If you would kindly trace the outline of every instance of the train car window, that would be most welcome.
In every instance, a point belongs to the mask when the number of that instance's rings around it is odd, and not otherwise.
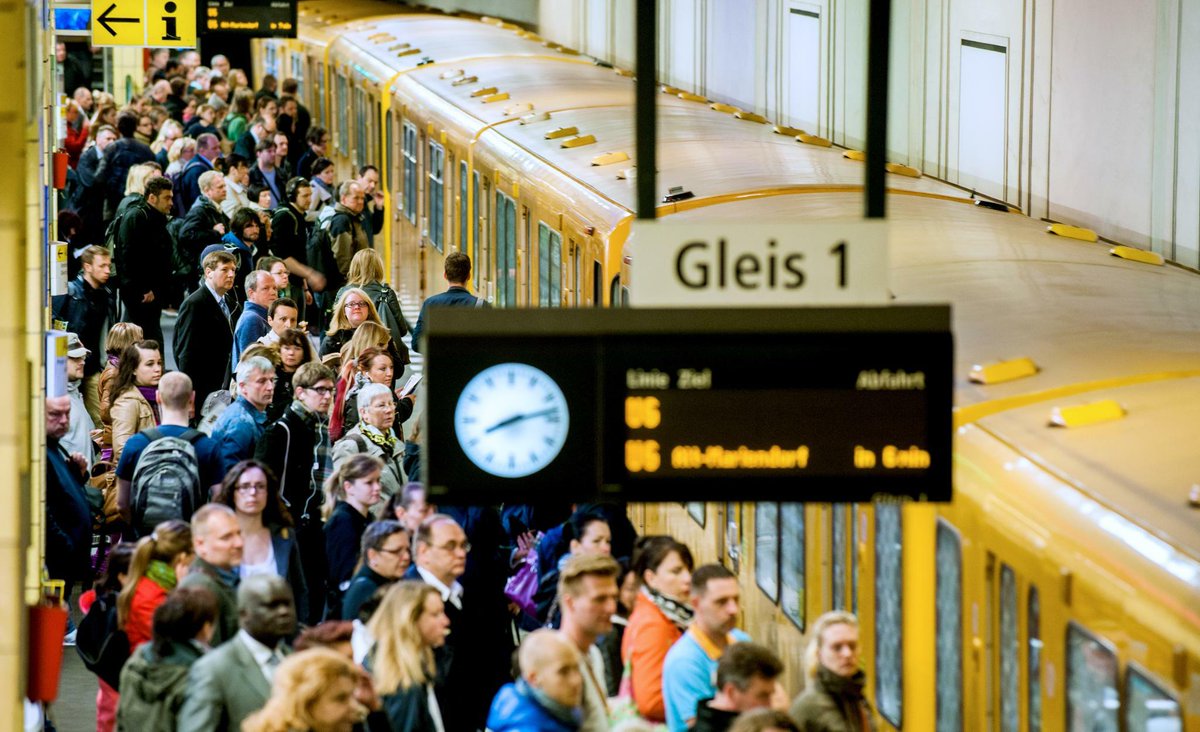
[[[561,291],[561,258],[562,240],[561,235],[543,222],[539,222],[538,245],[539,276],[538,299],[539,305],[543,307],[561,307],[562,302]]]
[[[1029,732],[1041,732],[1042,725],[1041,655],[1043,643],[1040,636],[1040,600],[1037,586],[1030,585],[1028,597],[1027,616],[1028,654],[1027,659],[1027,699],[1029,723]]]
[[[806,626],[806,604],[805,593],[806,566],[805,505],[798,503],[783,503],[780,510],[780,539],[781,551],[780,564],[781,606],[785,615],[803,632]]]
[[[523,236],[520,241],[518,260],[520,267],[520,278],[522,293],[521,301],[527,306],[533,304],[532,293],[532,284],[531,269],[533,265],[533,245],[531,232],[532,220],[527,207],[521,206],[521,219],[524,224],[523,229]]]
[[[469,250],[467,246],[469,229],[468,228],[469,217],[468,202],[468,189],[470,182],[466,160],[460,161],[459,172],[459,211],[458,232],[459,250],[469,254],[472,260],[474,280],[477,288],[478,270],[478,260],[473,251]]]
[[[393,148],[394,140],[394,118],[393,111],[389,109],[385,116],[384,123],[384,148],[382,154],[382,165],[381,170],[386,172],[386,189],[389,193],[395,189],[396,182],[394,176],[394,170],[392,166],[394,162],[394,152]]]
[[[735,574],[740,573],[741,543],[742,536],[741,529],[741,503],[727,502],[725,506],[725,530],[724,534],[725,542],[725,559],[730,570]]]
[[[1000,697],[999,702],[1001,732],[1018,732],[1020,713],[1019,702],[1019,647],[1017,610],[1017,584],[1015,574],[1010,566],[1002,564],[1000,573],[999,614]]]
[[[937,527],[935,560],[936,574],[935,606],[936,618],[936,732],[963,732],[963,691],[962,570],[961,537],[948,523],[939,520]]]
[[[378,129],[382,114],[382,106],[380,102],[372,101],[372,113],[369,119],[371,152],[368,162],[378,167],[384,160],[384,154],[381,150],[382,136],[379,129]]]
[[[593,261],[593,301],[592,303],[594,307],[603,307],[603,275],[601,263],[598,261]]]
[[[418,132],[414,124],[405,121],[402,130],[402,154],[404,161],[404,176],[403,209],[405,215],[411,223],[415,224],[417,220],[417,147]]]
[[[444,211],[445,189],[444,183],[445,169],[445,148],[439,144],[430,141],[428,145],[427,170],[428,181],[427,194],[428,237],[432,245],[438,252],[442,252],[444,248]]]
[[[481,255],[484,245],[483,224],[484,217],[478,212],[481,206],[486,207],[486,199],[481,193],[481,177],[479,171],[474,171],[472,183],[473,189],[473,203],[475,224],[473,242],[473,274],[476,291],[480,287],[481,279],[481,271],[487,272],[487,265]]]
[[[851,611],[857,615],[859,604],[859,573],[858,569],[859,547],[865,543],[866,514],[856,505],[852,508],[852,526],[851,536],[852,540],[851,555]]]
[[[336,138],[338,151],[345,156],[349,152],[349,130],[348,117],[350,102],[348,98],[346,78],[341,74],[337,74],[336,92],[334,102],[338,111],[338,121]]]
[[[876,521],[875,536],[875,658],[877,708],[881,715],[895,727],[902,727],[902,690],[903,686],[902,639],[903,626],[902,599],[902,530],[900,505],[893,503],[876,503],[875,508]]]
[[[1117,685],[1118,661],[1114,652],[1109,646],[1073,623],[1068,627],[1067,638],[1066,685],[1066,729],[1072,732],[1117,732],[1119,728],[1119,712],[1120,704]]]
[[[326,87],[325,66],[319,61],[313,58],[314,74],[316,93],[315,98],[318,100],[317,109],[314,111],[317,123],[321,125],[327,125],[326,112]]]
[[[294,54],[292,57],[292,77],[296,79],[298,86],[298,88],[304,84],[305,78],[304,57],[299,54]]]
[[[847,538],[847,504],[833,504],[831,512],[831,592],[832,602],[830,606],[834,609],[846,609],[846,570],[848,545]]]
[[[779,565],[779,503],[757,502],[754,511],[754,525],[755,533],[754,556],[755,578],[758,586],[773,603],[779,601],[779,583],[778,579]]]
[[[1180,705],[1170,693],[1134,667],[1130,666],[1126,673],[1125,704],[1125,730],[1152,730],[1156,732],[1183,732],[1183,726]]]
[[[577,306],[581,305],[583,294],[582,271],[582,257],[578,247],[572,239],[570,248],[570,252],[574,260],[574,285],[573,289],[574,295],[574,305]]]
[[[368,116],[368,100],[365,92],[356,86],[354,90],[356,124],[355,125],[355,135],[351,145],[354,152],[355,162],[355,174],[366,164],[369,141]]]
[[[687,512],[696,523],[702,527],[706,527],[706,503],[702,502],[690,502],[686,504]]]
[[[516,255],[517,223],[516,202],[497,190],[496,197],[496,268],[498,283],[498,300],[501,307],[516,307],[517,285],[517,266]]]

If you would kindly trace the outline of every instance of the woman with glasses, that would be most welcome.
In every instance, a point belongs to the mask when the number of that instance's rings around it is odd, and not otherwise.
[[[358,392],[368,384],[379,384],[391,389],[396,384],[394,359],[385,346],[371,346],[360,352],[354,360],[356,372],[354,382],[347,391],[343,412],[343,427],[349,431],[361,421],[357,403]],[[411,416],[414,410],[415,394],[409,394],[402,398],[393,392],[394,411],[393,430],[399,439],[405,440],[403,425]]]
[[[242,579],[260,574],[277,575],[287,580],[292,589],[298,614],[308,606],[308,591],[292,517],[284,505],[276,484],[273,472],[262,462],[253,459],[240,461],[230,470],[213,501],[224,504],[234,509],[244,543],[243,558],[237,572]]]
[[[359,390],[356,397],[360,421],[351,429],[333,447],[332,457],[335,468],[348,457],[357,454],[369,454],[379,459],[383,467],[381,477],[383,500],[389,498],[402,490],[406,482],[402,466],[404,451],[404,442],[393,429],[396,412],[393,392],[388,386],[369,382]],[[408,405],[411,414],[411,401]]]
[[[333,310],[330,326],[321,342],[320,353],[321,357],[340,352],[343,346],[350,342],[359,326],[366,322],[370,322],[383,326],[382,321],[369,295],[358,287],[347,287],[340,292]]]
[[[400,357],[394,366],[400,370],[410,362],[407,349],[401,339],[410,332],[410,327],[403,314],[395,292],[385,281],[384,263],[379,253],[372,249],[365,249],[358,252],[353,256],[348,274],[348,283],[343,291],[351,287],[359,288],[371,299],[382,322],[389,330]],[[337,299],[341,299],[341,291]]]
[[[379,589],[401,579],[411,563],[410,548],[410,538],[403,525],[397,521],[385,519],[371,524],[363,534],[360,567],[344,596],[342,618],[352,620],[358,618],[362,606],[375,595]]]
[[[326,493],[330,495],[325,505],[333,505],[324,526],[325,546],[328,565],[327,610],[326,619],[341,619],[343,596],[353,576],[358,561],[362,537],[372,518],[368,510],[380,501],[382,462],[373,455],[361,453],[349,456],[336,465],[333,473],[326,483]]]

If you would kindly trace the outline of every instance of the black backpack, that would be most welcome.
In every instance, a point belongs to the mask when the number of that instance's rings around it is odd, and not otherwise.
[[[128,638],[125,632],[119,628],[117,608],[117,593],[111,593],[103,596],[99,594],[78,626],[76,637],[76,649],[86,668],[94,673],[114,689],[119,688],[120,673],[131,652]]]
[[[132,523],[137,536],[147,536],[161,522],[173,519],[189,520],[196,509],[204,503],[199,474],[199,462],[194,445],[204,434],[196,430],[188,429],[178,437],[168,436],[156,427],[142,432],[150,441],[139,457],[131,483]]]

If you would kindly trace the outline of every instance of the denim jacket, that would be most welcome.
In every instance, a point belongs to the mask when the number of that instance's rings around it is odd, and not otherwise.
[[[261,439],[265,429],[266,413],[257,409],[243,396],[239,396],[221,415],[214,426],[212,436],[218,442],[222,461],[223,470],[227,472],[240,461],[254,456],[256,443]]]

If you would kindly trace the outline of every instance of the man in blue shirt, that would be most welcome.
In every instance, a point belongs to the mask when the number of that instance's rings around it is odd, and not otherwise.
[[[266,408],[272,401],[275,384],[275,370],[270,360],[261,356],[255,356],[239,362],[236,375],[239,396],[219,417],[213,428],[212,435],[218,444],[222,459],[223,473],[227,472],[240,461],[254,457],[256,443],[263,437],[266,420]]]
[[[277,286],[274,278],[268,271],[256,270],[245,277],[245,289],[247,300],[235,328],[235,340],[233,354],[233,368],[237,368],[242,352],[260,338],[272,331],[268,322],[269,307],[277,298]]]
[[[163,417],[157,431],[168,437],[179,437],[188,431],[189,420],[194,407],[194,392],[191,378],[185,373],[177,371],[163,375],[158,387],[157,400]],[[126,523],[130,522],[132,480],[142,453],[151,443],[149,436],[143,431],[132,436],[126,443],[116,470],[118,490],[118,504]],[[191,442],[196,454],[200,475],[200,484],[205,490],[205,494],[197,505],[210,499],[222,482],[224,474],[217,442],[203,435]],[[192,517],[187,514],[180,519],[190,521]]]
[[[428,298],[423,304],[415,327],[412,332],[412,341],[413,351],[423,351],[423,344],[420,340],[425,328],[427,311],[431,307],[455,306],[460,307],[487,307],[486,301],[470,293],[465,286],[471,275],[471,260],[464,252],[453,252],[446,255],[444,262],[444,276],[450,286],[446,292]]]
[[[719,661],[726,648],[735,643],[749,641],[750,636],[734,628],[740,607],[740,590],[736,576],[721,564],[709,564],[696,569],[691,578],[690,603],[695,611],[692,624],[668,652],[663,666],[663,694],[668,729],[672,732],[686,732],[695,718],[698,703],[713,697],[716,692],[715,677]]]
[[[250,172],[250,185],[263,185],[270,192],[270,210],[274,210],[283,202],[287,200],[284,194],[284,188],[286,181],[282,180],[275,166],[276,158],[276,148],[274,140],[270,137],[265,137],[257,142],[255,149],[257,164]]]

